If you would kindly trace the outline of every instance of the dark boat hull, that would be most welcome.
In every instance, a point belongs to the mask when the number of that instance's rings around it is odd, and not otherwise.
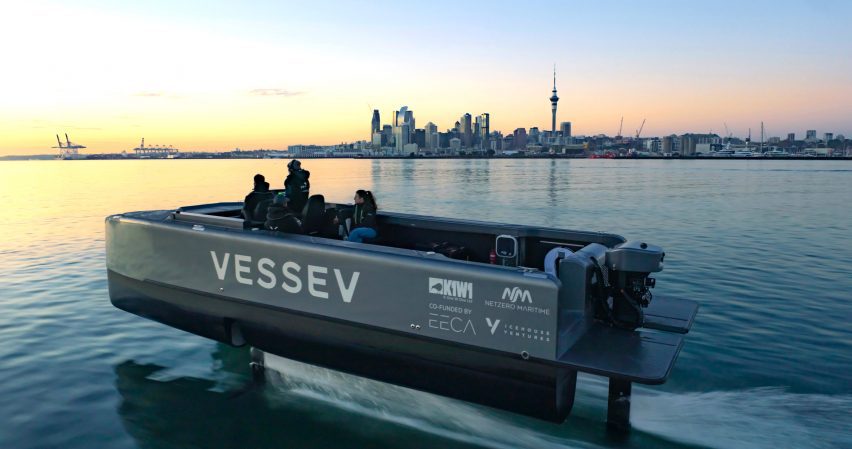
[[[402,386],[497,408],[553,422],[562,422],[570,412],[573,404],[576,381],[576,370],[536,362],[496,351],[485,351],[447,342],[420,338],[314,315],[265,306],[224,296],[204,294],[155,282],[136,280],[108,270],[108,277],[111,302],[118,308],[203,337],[238,346],[246,344],[271,354]]]

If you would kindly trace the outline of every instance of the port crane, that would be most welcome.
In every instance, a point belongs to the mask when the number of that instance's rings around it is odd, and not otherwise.
[[[72,143],[69,138],[67,133],[65,133],[66,142],[64,146],[58,134],[56,134],[56,138],[58,143],[58,147],[51,147],[59,150],[59,159],[73,159],[79,157],[78,149],[83,149],[88,147],[81,145]]]

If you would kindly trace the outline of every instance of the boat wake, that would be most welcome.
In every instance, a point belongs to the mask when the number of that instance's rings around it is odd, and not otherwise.
[[[462,443],[499,448],[533,447],[538,448],[581,448],[606,446],[603,422],[605,415],[606,381],[593,376],[582,376],[573,414],[566,425],[555,425],[470,404],[268,355],[266,361],[271,384],[291,395],[330,405],[353,413],[421,431]],[[661,443],[668,440],[675,447],[682,445],[718,448],[764,448],[768,447],[825,448],[852,447],[851,419],[852,395],[792,394],[781,388],[771,387],[734,391],[718,391],[699,393],[669,393],[634,385],[631,416],[631,441],[642,447],[670,446]],[[572,434],[566,436],[566,426]]]
[[[270,383],[290,394],[329,404],[336,408],[420,431],[465,444],[499,448],[514,449],[519,447],[552,448],[584,448],[595,446],[584,442],[567,439],[563,436],[549,435],[511,422],[498,416],[501,412],[480,408],[463,402],[367,379],[290,360],[271,356],[267,353],[265,363],[269,374],[267,378]]]
[[[716,448],[769,448],[773,447],[826,448],[852,447],[852,417],[852,395],[833,396],[818,394],[798,394],[787,392],[783,388],[767,387],[736,391],[718,391],[702,393],[661,393],[643,389],[639,393],[634,389],[631,418],[632,428],[672,441]]]

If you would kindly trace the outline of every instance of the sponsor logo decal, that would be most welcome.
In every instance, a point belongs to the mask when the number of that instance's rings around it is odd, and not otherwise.
[[[469,332],[476,336],[476,333],[473,322],[469,319],[443,314],[429,313],[429,319],[428,324],[430,328],[457,333],[465,334]]]
[[[491,334],[494,335],[501,320],[500,319],[496,319],[496,320],[492,322],[491,318],[487,317],[486,316],[486,321],[487,325],[490,329]]]
[[[532,305],[532,296],[529,291],[525,289],[521,289],[517,286],[513,288],[505,288],[501,299],[510,301],[511,303],[515,303],[519,301],[522,303],[524,302],[528,302]]]
[[[440,295],[447,299],[452,299],[473,300],[473,283],[442,278],[430,277],[428,281],[428,292],[431,294]]]

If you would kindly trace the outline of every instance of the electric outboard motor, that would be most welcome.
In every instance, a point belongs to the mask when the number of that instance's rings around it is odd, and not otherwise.
[[[598,303],[595,308],[595,317],[616,326],[629,329],[640,327],[644,324],[644,314],[642,309],[648,306],[652,298],[651,290],[655,285],[655,279],[649,277],[650,273],[662,271],[665,254],[660,247],[637,241],[629,241],[608,250],[606,256],[605,267],[600,266],[600,261],[595,261],[601,278],[598,282]]]

